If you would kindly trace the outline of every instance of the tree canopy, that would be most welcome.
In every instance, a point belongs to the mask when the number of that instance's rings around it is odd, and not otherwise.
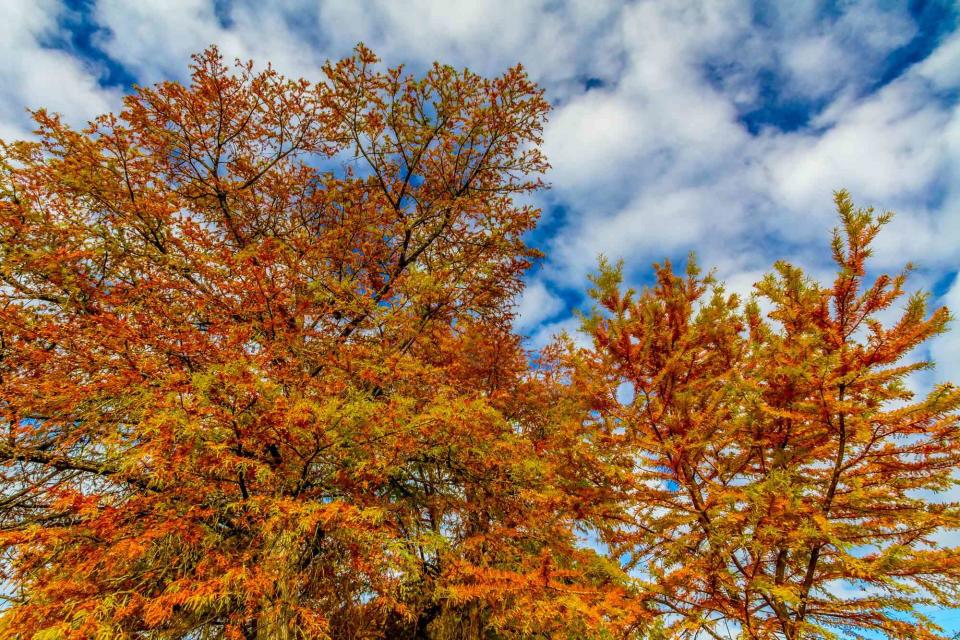
[[[919,344],[944,330],[949,317],[944,307],[928,314],[925,294],[908,295],[897,318],[885,325],[879,316],[903,299],[907,272],[866,281],[865,263],[873,240],[889,217],[854,207],[847,192],[835,195],[841,226],[834,232],[832,250],[838,274],[831,286],[822,286],[785,261],[755,285],[756,298],[745,305],[690,261],[685,275],[676,274],[668,264],[656,267],[656,285],[638,294],[620,287],[620,268],[603,264],[592,294],[606,314],[595,312],[587,323],[595,344],[576,359],[574,388],[589,393],[597,430],[605,436],[610,463],[622,465],[622,475],[612,478],[623,517],[600,523],[610,547],[650,581],[654,602],[677,634],[696,629],[716,638],[730,621],[746,638],[827,638],[879,631],[893,638],[936,638],[917,605],[956,607],[960,593],[960,554],[956,547],[937,548],[935,535],[959,526],[957,505],[934,497],[955,485],[960,455],[960,390],[945,383],[918,400],[908,385],[909,375],[931,364],[908,357]],[[628,401],[617,400],[617,389],[627,383],[633,395]]]
[[[909,376],[931,364],[915,359],[916,348],[946,328],[950,314],[905,289],[907,273],[867,278],[871,243],[890,216],[856,208],[844,191],[836,199],[840,225],[831,243],[837,279],[825,287],[783,261],[742,301],[689,261],[685,275],[655,264],[655,285],[638,292],[622,287],[622,269],[603,261],[590,292],[597,307],[583,317],[587,348],[564,338],[533,355],[512,326],[524,271],[541,255],[524,241],[540,214],[527,197],[545,187],[541,134],[549,105],[519,66],[492,80],[437,64],[419,77],[381,65],[362,45],[352,57],[325,65],[322,81],[291,80],[244,62],[228,68],[214,47],[194,57],[191,81],[136,88],[122,108],[77,131],[43,110],[35,112],[37,139],[0,145],[0,636],[19,639],[572,638],[827,638],[879,633],[891,638],[941,638],[921,606],[960,607],[960,549],[935,542],[960,526],[960,505],[944,500],[960,464],[960,390],[945,384],[915,398]]]

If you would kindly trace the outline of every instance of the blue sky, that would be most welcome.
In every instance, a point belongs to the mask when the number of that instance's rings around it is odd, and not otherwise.
[[[416,71],[437,60],[495,75],[519,60],[542,86],[555,107],[544,136],[553,188],[536,199],[544,211],[542,224],[530,240],[549,255],[530,275],[527,291],[518,302],[518,325],[536,348],[558,331],[576,328],[571,309],[583,303],[582,292],[599,253],[625,260],[630,283],[645,283],[652,260],[684,257],[691,249],[734,290],[745,293],[775,259],[786,257],[824,279],[830,276],[828,233],[834,222],[831,191],[848,187],[857,203],[898,212],[879,242],[874,267],[895,270],[908,260],[920,266],[912,282],[960,313],[960,5],[948,0],[905,2],[778,2],[655,0],[628,3],[605,0],[362,0],[261,2],[257,0],[0,0],[5,29],[0,45],[0,139],[30,136],[26,107],[47,106],[76,124],[117,106],[132,84],[185,78],[190,55],[215,42],[226,56],[271,63],[284,74],[318,79],[321,62],[346,55],[361,40],[391,65],[403,63]],[[927,352],[939,365],[918,387],[943,379],[960,381],[960,330],[936,340]]]

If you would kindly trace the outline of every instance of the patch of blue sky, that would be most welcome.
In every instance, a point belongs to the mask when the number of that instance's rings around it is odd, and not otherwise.
[[[39,44],[43,47],[63,51],[83,61],[95,69],[98,83],[103,87],[118,87],[128,91],[136,82],[136,78],[124,65],[106,54],[100,47],[98,41],[103,35],[105,28],[96,22],[92,12],[95,6],[94,0],[68,0],[65,4],[66,10],[59,13],[57,30],[40,39]]]

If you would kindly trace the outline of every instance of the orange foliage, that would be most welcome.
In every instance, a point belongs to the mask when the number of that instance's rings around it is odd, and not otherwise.
[[[0,211],[0,392],[3,576],[12,587],[0,635],[19,638],[347,638],[436,636],[468,623],[507,636],[636,618],[618,600],[617,571],[600,569],[595,555],[577,548],[559,447],[577,447],[577,441],[549,435],[530,399],[548,399],[547,381],[530,373],[518,339],[510,334],[511,301],[535,252],[522,243],[539,212],[513,198],[541,187],[540,131],[548,105],[518,66],[492,81],[438,64],[418,79],[399,70],[377,71],[375,55],[361,46],[352,57],[324,67],[325,80],[315,84],[241,64],[231,73],[214,48],[195,58],[190,86],[169,82],[135,91],[119,115],[105,115],[78,132],[44,111],[36,112],[39,141],[3,145]],[[546,559],[559,573],[544,582],[536,577]],[[534,450],[552,436],[555,448],[541,456]]]
[[[935,535],[960,527],[959,506],[934,497],[958,483],[954,474],[960,462],[959,389],[943,384],[918,401],[905,382],[910,374],[929,366],[908,356],[919,344],[945,329],[949,313],[941,308],[928,315],[923,294],[909,296],[898,319],[886,326],[878,316],[903,299],[906,274],[865,279],[871,242],[890,216],[856,209],[844,191],[835,198],[842,225],[832,240],[837,273],[833,286],[823,287],[784,261],[755,286],[755,299],[744,306],[711,277],[701,275],[691,259],[686,275],[676,275],[669,264],[656,267],[656,285],[639,294],[621,289],[619,268],[603,264],[593,295],[601,307],[586,321],[594,346],[571,357],[572,372],[594,411],[592,422],[604,438],[611,470],[605,483],[616,488],[617,518],[596,519],[615,556],[628,558],[628,568],[647,583],[670,635],[726,637],[730,628],[748,638],[833,638],[873,632],[900,639],[941,637],[916,606],[956,607],[960,602],[960,549],[937,547]],[[628,384],[633,398],[617,400],[617,389]],[[770,310],[764,320],[760,303]]]
[[[192,81],[137,89],[119,114],[102,116],[78,132],[44,111],[35,112],[38,140],[0,146],[0,592],[0,636],[22,639],[141,638],[291,639],[296,638],[690,638],[738,633],[747,638],[800,640],[875,631],[892,638],[939,638],[917,606],[960,606],[960,553],[934,545],[937,534],[960,527],[959,509],[935,496],[954,486],[960,455],[960,390],[945,384],[918,401],[906,385],[911,374],[927,366],[909,354],[947,326],[946,309],[927,313],[924,296],[913,295],[892,325],[880,321],[904,296],[905,275],[865,278],[871,243],[888,217],[854,208],[845,192],[836,197],[842,225],[832,243],[838,278],[826,288],[784,262],[756,286],[756,299],[745,305],[690,263],[684,276],[657,265],[655,286],[640,293],[622,290],[620,269],[603,264],[592,293],[601,308],[585,319],[594,346],[579,350],[561,339],[532,361],[510,323],[523,272],[538,255],[522,241],[540,212],[520,202],[541,187],[540,133],[549,106],[519,66],[492,80],[437,64],[418,79],[398,69],[379,70],[376,57],[361,45],[349,59],[325,65],[323,81],[290,80],[245,63],[228,70],[214,48],[194,58]]]

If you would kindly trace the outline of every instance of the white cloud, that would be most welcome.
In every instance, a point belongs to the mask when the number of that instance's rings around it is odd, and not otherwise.
[[[146,0],[134,3],[117,0],[102,0],[95,5],[97,22],[110,31],[99,38],[101,46],[114,59],[120,60],[144,83],[187,77],[190,54],[197,52],[212,42],[217,42],[226,49],[230,47],[230,42],[224,42],[224,34],[218,29],[212,4],[203,0]]]
[[[938,136],[951,114],[935,103],[926,103],[922,89],[910,76],[886,87],[879,92],[845,110],[824,134],[810,133],[781,136],[770,140],[768,159],[772,187],[777,200],[796,210],[814,211],[830,208],[830,191],[841,186],[848,188],[859,201],[870,200],[890,203],[920,194],[929,184],[944,159],[944,148]]]
[[[960,33],[955,33],[944,41],[929,57],[918,65],[917,70],[918,74],[934,83],[937,88],[954,88],[960,84],[960,67],[957,63],[960,58]]]
[[[837,62],[845,62],[842,49],[833,37],[821,34],[803,38],[791,43],[785,52],[784,59],[785,66],[793,83],[793,90],[800,94],[823,95],[833,90],[844,81],[842,73],[836,73]],[[826,68],[832,69],[830,73],[823,73]]]
[[[734,270],[766,268],[780,254],[798,252],[827,263],[828,230],[836,223],[830,194],[839,187],[849,188],[858,203],[898,209],[899,215],[878,244],[878,266],[898,265],[912,258],[934,268],[949,260],[953,249],[945,238],[960,224],[960,211],[949,202],[930,208],[931,194],[956,168],[960,147],[951,142],[957,108],[931,94],[932,77],[942,88],[950,85],[950,70],[960,64],[953,40],[947,41],[949,64],[935,55],[876,93],[861,95],[878,77],[891,49],[905,44],[917,29],[903,12],[864,4],[824,23],[810,9],[776,16],[773,24],[760,30],[751,20],[747,4],[646,3],[632,7],[623,16],[625,71],[613,90],[587,93],[560,106],[547,133],[547,147],[555,161],[560,199],[575,206],[568,225],[552,241],[553,272],[570,286],[581,284],[599,252],[628,259],[628,269],[645,270],[650,261],[696,248],[710,265],[713,257],[729,261],[730,252],[738,252]],[[753,136],[737,116],[754,100],[761,101],[759,71],[779,74],[783,99],[830,99],[811,127],[787,133],[770,127]],[[720,70],[721,78],[711,77],[711,68]]]
[[[319,25],[333,50],[343,52],[362,40],[392,64],[403,62],[422,66],[438,60],[458,66],[468,66],[479,73],[496,74],[520,61],[535,78],[558,90],[577,81],[578,77],[589,69],[602,78],[608,77],[611,69],[596,62],[606,62],[615,45],[616,35],[611,23],[620,10],[620,3],[609,0],[579,0],[563,3],[540,0],[519,3],[508,0],[460,0],[453,2],[422,0],[400,3],[383,0],[333,0],[321,4]]]
[[[565,305],[562,299],[551,292],[541,280],[533,280],[528,283],[517,303],[515,310],[516,315],[515,326],[518,331],[524,332],[535,328],[544,321],[549,319],[563,310]]]
[[[637,117],[636,105],[626,97],[605,91],[597,90],[578,96],[554,114],[547,127],[545,150],[553,168],[548,178],[561,191],[585,188],[623,176],[625,163],[632,164],[648,150],[653,133],[642,119]]]
[[[4,36],[0,41],[0,56],[4,61],[0,75],[0,138],[9,140],[27,137],[33,127],[26,109],[46,108],[51,111],[62,113],[71,124],[82,126],[88,119],[119,106],[120,92],[100,88],[98,81],[98,69],[73,57],[65,52],[44,46],[44,41],[56,37],[60,29],[58,20],[67,10],[52,0],[38,0],[34,2],[1,0],[0,13],[4,20]]]
[[[105,52],[131,70],[141,82],[150,83],[166,79],[185,79],[189,74],[190,56],[213,44],[217,45],[227,62],[253,60],[260,66],[270,63],[284,74],[296,77],[319,78],[321,65],[327,57],[308,36],[320,37],[321,32],[311,28],[297,29],[297,21],[312,14],[311,3],[288,0],[273,3],[237,2],[219,16],[211,0],[143,0],[135,3],[122,0],[98,0],[94,17],[104,29],[98,41]]]
[[[586,347],[592,343],[588,335],[580,331],[581,321],[575,317],[570,317],[565,319],[539,325],[529,338],[527,343],[529,348],[537,350],[546,346],[559,336],[565,333],[577,346]]]
[[[572,285],[585,281],[585,274],[595,270],[599,254],[603,254],[612,259],[624,258],[632,270],[649,268],[650,261],[683,252],[701,238],[711,237],[715,240],[732,237],[743,222],[745,214],[743,204],[728,193],[703,187],[676,187],[672,189],[651,187],[649,192],[640,194],[625,207],[599,220],[595,217],[582,217],[574,230],[557,238],[548,253],[552,257],[554,268],[561,280]]]

